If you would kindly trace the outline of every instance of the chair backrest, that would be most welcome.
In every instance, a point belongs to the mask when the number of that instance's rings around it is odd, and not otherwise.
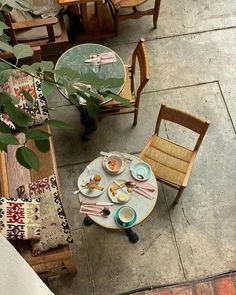
[[[132,84],[131,85],[132,90],[134,90],[134,77],[136,69],[136,65],[137,61],[139,63],[140,79],[140,83],[137,90],[137,95],[135,96],[139,97],[141,93],[142,90],[150,78],[149,73],[148,59],[147,56],[146,49],[144,43],[145,41],[142,37],[138,43],[134,51],[133,52],[132,57],[131,70],[132,74],[131,81]]]
[[[209,126],[210,122],[208,121],[204,121],[192,115],[177,109],[171,108],[163,104],[161,104],[161,106],[159,114],[157,119],[155,133],[159,135],[160,124],[161,126],[161,120],[166,120],[178,124],[195,132],[199,134],[199,136],[197,140],[195,145],[194,150],[198,150],[203,139]]]

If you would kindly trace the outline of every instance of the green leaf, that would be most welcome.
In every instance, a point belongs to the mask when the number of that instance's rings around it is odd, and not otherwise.
[[[3,133],[11,133],[12,129],[5,124],[4,122],[0,121],[0,132]]]
[[[34,65],[22,65],[23,70],[30,74],[32,74],[36,75],[38,71],[39,71],[39,67],[37,72],[36,68],[35,70],[35,67],[32,66]]]
[[[44,80],[41,85],[41,89],[45,97],[46,96],[47,96],[51,94],[54,89],[54,85],[49,82]]]
[[[40,140],[44,140],[49,138],[49,136],[52,136],[50,134],[41,130],[37,129],[31,129],[26,136],[27,141],[29,139]]]
[[[13,50],[12,46],[11,46],[8,44],[2,41],[0,41],[0,49],[4,51],[11,52],[12,54]]]
[[[5,92],[1,92],[0,95],[0,105],[12,104],[10,103],[12,103],[12,99],[10,95],[9,94]]]
[[[61,68],[54,71],[56,75],[56,79],[61,78],[65,79],[65,81],[69,81],[70,82],[74,80],[77,80],[78,81],[80,77],[80,73],[72,69],[64,67]]]
[[[0,142],[0,151],[6,151],[7,145],[3,143]]]
[[[27,127],[27,123],[31,121],[33,121],[33,119],[30,115],[14,106],[13,104],[8,104],[5,106],[5,110],[8,114],[13,122],[14,123],[22,127]]]
[[[17,59],[19,59],[29,57],[33,55],[33,50],[29,45],[23,44],[18,44],[13,47],[13,53]]]
[[[23,89],[21,92],[22,92],[26,100],[32,104],[33,104],[34,100],[34,99],[29,93],[29,92]]]
[[[74,129],[74,127],[62,121],[58,120],[46,120],[45,123],[50,125],[56,127],[64,129]]]
[[[52,71],[50,70],[54,69],[54,65],[53,62],[49,61],[42,61],[40,64],[40,68],[42,72],[47,71]]]
[[[13,67],[8,64],[4,62],[0,62],[0,71],[6,70],[9,69],[13,69],[11,68]]]
[[[14,70],[12,69],[8,69],[0,71],[0,85],[6,82],[9,78]]]
[[[18,145],[19,143],[18,139],[13,135],[12,134],[0,133],[0,142],[5,144]]]
[[[69,95],[68,98],[71,103],[76,106],[80,106],[80,105],[77,95],[73,94],[71,95]]]
[[[37,171],[39,171],[39,166],[40,164],[37,156],[33,151],[26,147],[21,147],[17,149],[16,154],[17,161],[23,166],[29,169],[32,168]]]
[[[87,101],[87,109],[88,115],[92,118],[96,118],[97,114],[98,116],[99,110],[99,105],[90,101]]]
[[[122,97],[113,93],[110,91],[104,91],[106,92],[101,92],[99,93],[105,97],[109,97],[121,103],[122,104],[130,107],[131,105],[130,101],[129,100]]]
[[[50,149],[50,145],[49,140],[45,139],[47,140],[35,140],[35,144],[39,151],[45,153],[49,151]]]
[[[8,27],[4,22],[0,21],[0,29],[7,29]]]

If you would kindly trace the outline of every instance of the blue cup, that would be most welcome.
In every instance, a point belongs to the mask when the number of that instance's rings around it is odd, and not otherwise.
[[[122,206],[117,212],[115,216],[115,218],[118,224],[123,227],[128,227],[132,226],[135,222],[137,217],[134,209],[128,206]]]

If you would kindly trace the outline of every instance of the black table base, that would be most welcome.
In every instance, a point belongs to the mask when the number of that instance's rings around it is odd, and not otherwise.
[[[87,226],[89,226],[93,224],[94,223],[92,219],[88,216],[86,216],[83,221],[83,223]]]
[[[85,142],[89,140],[89,135],[97,129],[96,121],[97,120],[90,117],[89,116],[86,107],[78,107],[78,108],[80,112],[80,116],[81,122],[84,126],[84,131],[82,135],[82,140]]]
[[[135,243],[137,243],[139,239],[139,237],[137,233],[133,232],[134,231],[130,228],[126,229],[125,230],[125,231],[130,241],[130,242]]]

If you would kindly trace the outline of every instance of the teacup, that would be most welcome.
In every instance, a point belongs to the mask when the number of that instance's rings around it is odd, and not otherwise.
[[[135,218],[135,212],[131,207],[127,206],[124,206],[119,210],[118,215],[118,221],[120,224],[121,225],[125,227],[132,225],[133,222]]]

